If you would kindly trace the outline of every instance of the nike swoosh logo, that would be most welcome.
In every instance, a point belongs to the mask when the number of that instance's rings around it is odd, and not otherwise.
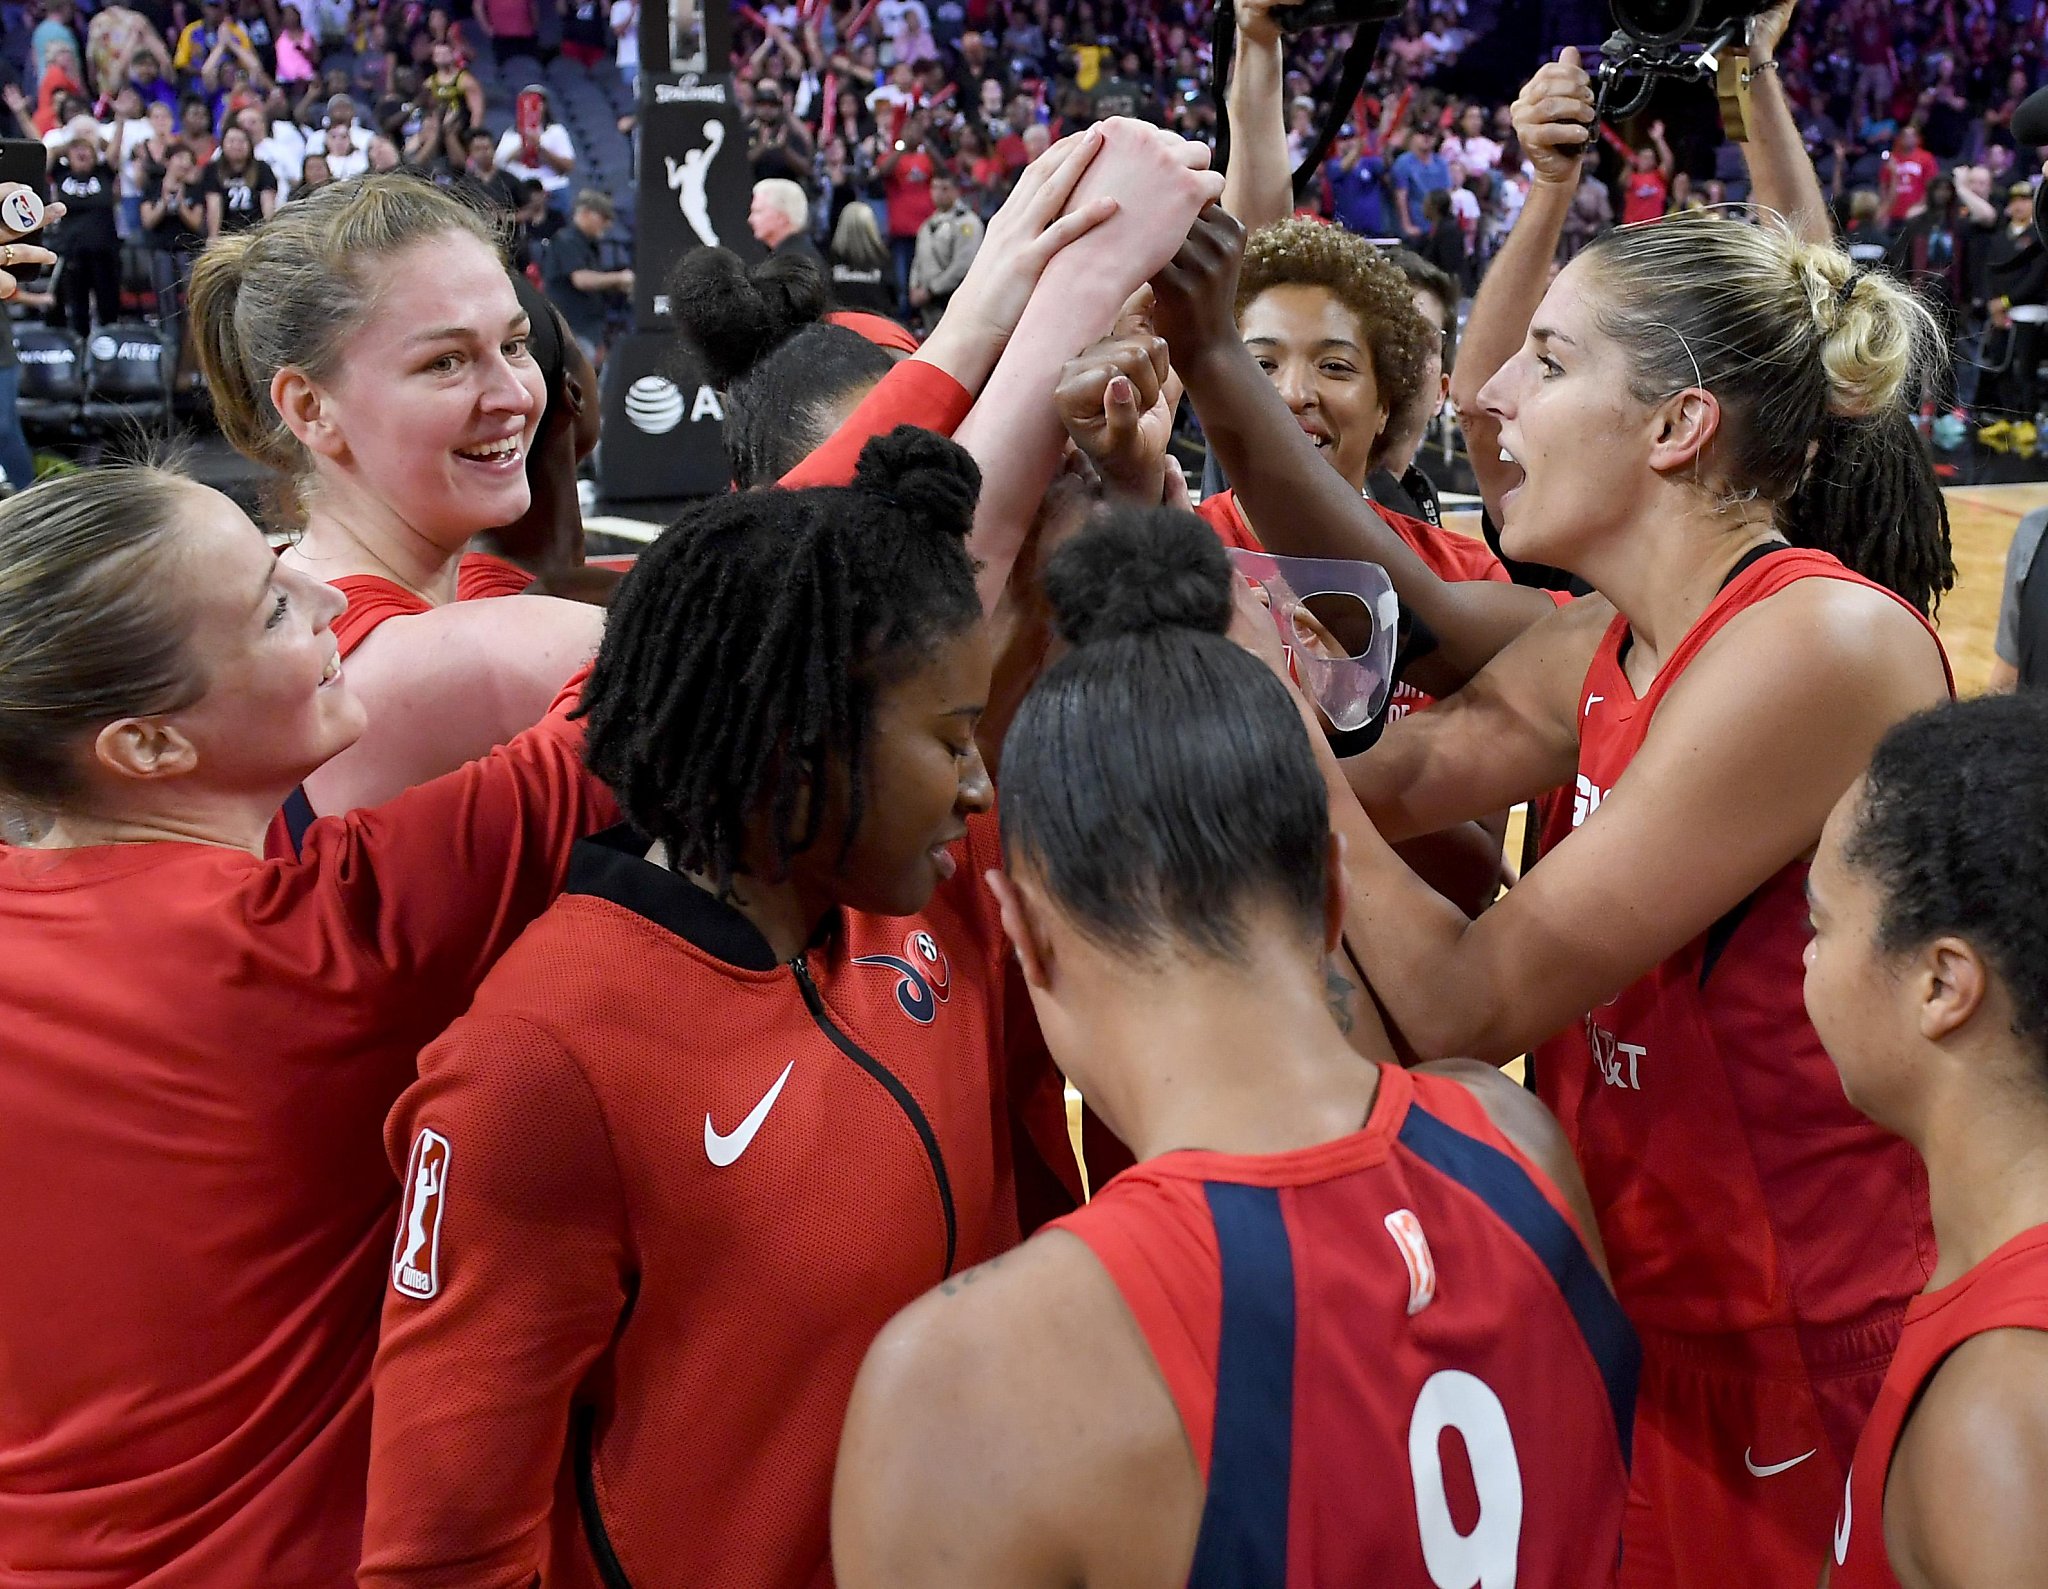
[[[1817,1454],[1817,1448],[1783,1462],[1762,1466],[1755,1463],[1750,1449],[1746,1447],[1744,1455],[1745,1466],[1751,1475],[1760,1478],[1773,1476],[1797,1466]]]
[[[732,1133],[724,1136],[715,1130],[710,1113],[704,1118],[704,1145],[707,1158],[714,1167],[728,1167],[740,1157],[751,1143],[774,1105],[793,1068],[791,1060],[765,1096],[761,1099]]]

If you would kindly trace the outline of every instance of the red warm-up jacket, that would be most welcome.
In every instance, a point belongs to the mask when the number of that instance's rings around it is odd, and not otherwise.
[[[420,1079],[391,1115],[386,1144],[405,1187],[376,1370],[370,1504],[361,1581],[368,1586],[572,1586],[800,1586],[830,1582],[827,1528],[834,1455],[854,1377],[870,1342],[895,1311],[944,1278],[1014,1246],[1023,1227],[1072,1205],[1045,1166],[1074,1170],[1061,1095],[981,876],[1001,855],[994,817],[973,819],[954,874],[916,918],[841,915],[800,959],[782,963],[739,911],[643,857],[625,837],[579,845],[561,897],[492,971],[470,1012],[421,1056]]]

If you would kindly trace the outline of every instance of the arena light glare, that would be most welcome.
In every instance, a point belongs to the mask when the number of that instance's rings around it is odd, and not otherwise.
[[[1384,570],[1377,563],[1290,557],[1232,548],[1229,555],[1239,575],[1266,590],[1270,612],[1295,676],[1333,727],[1348,732],[1365,726],[1386,702],[1393,680],[1400,603]],[[1331,636],[1331,627],[1369,636],[1360,650],[1348,654]],[[1335,609],[1350,608],[1348,623]]]

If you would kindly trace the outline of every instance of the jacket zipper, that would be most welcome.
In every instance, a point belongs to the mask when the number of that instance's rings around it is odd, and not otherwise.
[[[805,1003],[815,1023],[842,1052],[883,1087],[906,1116],[921,1141],[935,1178],[945,1226],[945,1258],[942,1276],[952,1274],[957,1248],[957,1214],[949,1178],[936,1135],[925,1114],[901,1079],[852,1040],[831,1018],[803,957],[790,962]]]
[[[599,1578],[606,1589],[633,1589],[611,1542],[599,1508],[594,1476],[594,1432],[597,1410],[593,1405],[577,1409],[572,1429],[574,1477],[579,1510]]]

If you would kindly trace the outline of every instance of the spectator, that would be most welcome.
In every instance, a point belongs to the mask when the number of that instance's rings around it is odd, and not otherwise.
[[[609,17],[610,28],[616,41],[616,67],[627,88],[631,91],[637,83],[640,64],[639,48],[640,0],[612,0]]]
[[[1992,692],[2005,692],[2019,687],[2040,688],[2048,685],[2048,573],[2048,560],[2038,555],[2048,523],[2048,509],[2039,509],[2022,517],[2008,550],[1994,645],[1994,659],[1987,687]]]
[[[496,139],[488,130],[477,128],[468,133],[464,180],[490,209],[510,216],[518,209],[520,201],[520,181],[497,166],[495,158]]]
[[[1421,247],[1416,251],[1424,261],[1462,286],[1467,278],[1469,254],[1463,229],[1453,211],[1451,192],[1447,189],[1436,189],[1426,194],[1423,203],[1426,231]]]
[[[601,243],[615,216],[611,198],[598,190],[586,189],[577,193],[569,222],[547,246],[543,280],[546,291],[593,365],[601,364],[610,302],[632,294],[635,278],[632,269],[605,269]]]
[[[344,181],[364,174],[369,168],[368,150],[371,137],[367,130],[358,128],[349,123],[330,121],[322,131],[316,147],[325,160],[333,180]],[[363,134],[360,146],[355,142],[354,135],[357,131]]]
[[[531,84],[519,93],[515,111],[515,125],[504,132],[496,148],[496,164],[517,179],[538,181],[552,205],[566,203],[569,192],[569,174],[575,170],[577,156],[569,131],[554,117],[545,88]]]
[[[72,0],[44,0],[40,18],[30,35],[30,66],[32,78],[39,83],[48,66],[52,51],[60,46],[67,50],[74,64],[83,59],[82,45],[74,26],[76,14]]]
[[[460,157],[465,149],[470,131],[484,126],[486,99],[482,84],[464,65],[453,41],[441,41],[431,45],[430,57],[432,69],[424,84],[423,93],[439,111],[449,152]]]
[[[610,0],[560,0],[562,21],[561,54],[592,71],[612,56],[616,45],[609,18]]]
[[[93,81],[103,95],[111,95],[131,80],[135,64],[146,58],[159,82],[172,61],[167,44],[150,18],[120,3],[102,6],[91,19],[86,35],[84,59]]]
[[[1480,104],[1469,104],[1460,114],[1457,133],[1445,141],[1444,152],[1447,158],[1472,174],[1493,171],[1499,166],[1504,147],[1486,134],[1487,112]]]
[[[535,0],[477,0],[473,14],[497,66],[502,70],[510,60],[522,56],[538,58],[541,49],[537,35],[539,21]],[[501,150],[500,163],[506,163]]]
[[[866,203],[854,202],[845,207],[831,237],[829,261],[832,298],[839,307],[888,315],[895,313],[897,305],[890,249],[883,239],[872,210]]]
[[[1630,167],[1626,178],[1621,220],[1624,225],[1640,224],[1661,218],[1670,207],[1670,186],[1674,168],[1673,156],[1665,137],[1664,123],[1653,122],[1649,130],[1650,147],[1629,151],[1617,139],[1613,140],[1628,158]],[[1603,124],[1602,131],[1612,140],[1614,135]]]
[[[1429,128],[1417,128],[1410,133],[1407,150],[1395,160],[1392,171],[1392,181],[1397,221],[1403,238],[1419,245],[1428,232],[1423,202],[1429,193],[1448,190],[1451,184],[1449,163],[1438,152],[1438,135]]]
[[[1562,228],[1558,252],[1559,263],[1568,262],[1615,223],[1610,191],[1588,161],[1582,171],[1580,181]]]
[[[39,77],[33,119],[36,132],[40,136],[53,131],[65,121],[57,105],[60,99],[67,96],[85,101],[87,94],[77,54],[69,43],[57,39],[51,43]],[[14,94],[20,91],[13,85],[8,86]]]
[[[373,135],[367,151],[367,166],[370,173],[383,173],[398,170],[404,163],[404,155],[396,141],[387,133],[380,132]]]
[[[1929,185],[1940,170],[1939,162],[1921,145],[1919,130],[1908,124],[1898,134],[1885,160],[1881,178],[1882,215],[1889,226],[1898,227],[1916,213],[1924,201]]]
[[[2041,356],[2044,320],[2048,319],[2048,257],[2035,224],[2035,201],[2031,183],[2015,182],[2007,191],[2006,224],[1993,238],[1987,250],[1986,270],[1991,334],[1986,346],[1987,377],[1980,391],[1979,408],[2002,412],[2031,430],[2037,409],[2036,370]],[[1987,442],[1997,443],[1996,422],[1981,433]],[[2026,437],[2023,450],[2032,451],[2033,437]]]
[[[980,218],[963,202],[956,177],[941,169],[932,176],[929,184],[932,212],[922,224],[916,237],[909,286],[910,302],[928,328],[937,324],[951,296],[964,280],[981,243],[983,228]]]
[[[67,206],[65,215],[54,230],[49,245],[62,260],[57,280],[59,306],[75,333],[86,337],[95,324],[110,325],[120,317],[120,243],[116,222],[118,183],[116,173],[103,157],[101,143],[86,122],[76,128],[52,174],[52,197]]]
[[[136,90],[146,107],[161,104],[176,115],[177,95],[173,84],[165,75],[157,56],[146,49],[130,58],[126,73],[127,84]]]
[[[749,227],[755,238],[773,254],[801,254],[823,263],[808,234],[809,202],[800,183],[784,178],[769,178],[755,182],[748,219]]]
[[[1389,236],[1386,161],[1366,152],[1366,141],[1352,123],[1343,125],[1333,152],[1324,165],[1323,179],[1337,223],[1354,233],[1373,239]]]
[[[1883,219],[1883,205],[1879,194],[1867,189],[1858,189],[1849,195],[1848,216],[1843,228],[1843,239],[1851,258],[1861,264],[1874,265],[1887,257],[1893,242],[1893,234]]]
[[[288,89],[302,89],[317,77],[322,45],[305,23],[300,6],[288,3],[283,6],[280,26],[275,45],[277,66],[274,76],[279,85]]]
[[[211,161],[217,145],[213,132],[213,121],[206,102],[196,97],[188,97],[181,102],[178,136],[192,151],[197,162],[202,166]]]
[[[248,230],[270,216],[278,204],[279,187],[275,172],[255,156],[254,145],[247,128],[238,121],[223,131],[218,155],[208,166],[201,183],[206,215],[206,234],[209,239]]]
[[[223,0],[202,0],[201,16],[187,25],[180,34],[173,58],[174,70],[186,78],[198,75],[205,63],[227,44],[238,44],[253,60],[255,52],[246,32],[239,23],[229,19]]]
[[[35,483],[35,468],[32,454],[22,430],[18,410],[20,367],[10,317],[0,313],[0,471],[4,471],[7,493],[22,491]]]
[[[301,179],[288,196],[287,201],[303,197],[333,183],[334,179],[327,154],[317,151],[308,154],[302,170]]]
[[[887,220],[899,291],[906,291],[920,231],[935,208],[932,184],[939,165],[926,148],[927,123],[924,111],[914,109],[904,120],[898,137],[879,159],[875,172],[882,183],[887,207]]]

